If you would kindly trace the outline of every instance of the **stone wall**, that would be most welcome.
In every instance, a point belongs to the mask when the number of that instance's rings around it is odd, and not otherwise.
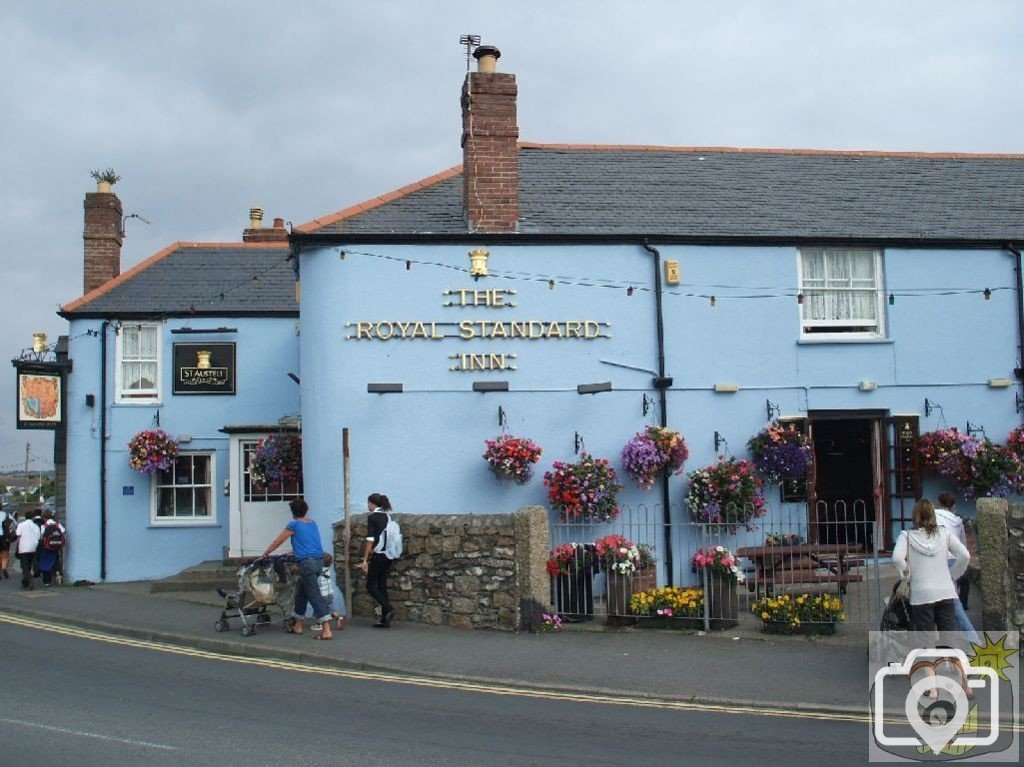
[[[394,514],[403,534],[405,549],[403,557],[394,563],[389,580],[389,592],[398,620],[465,628],[530,630],[539,612],[550,602],[549,581],[544,567],[550,543],[546,508],[534,505],[510,514],[482,515],[434,515]],[[366,514],[352,516],[349,573],[353,597],[350,612],[358,616],[373,616],[376,603],[367,595],[365,575],[358,570],[366,529]],[[339,578],[343,577],[345,547],[343,522],[334,525],[334,546]]]
[[[983,628],[991,630],[1024,630],[1024,504],[1016,503],[1011,505],[1004,499],[983,498],[978,500],[978,551],[981,568],[981,585],[983,601]]]

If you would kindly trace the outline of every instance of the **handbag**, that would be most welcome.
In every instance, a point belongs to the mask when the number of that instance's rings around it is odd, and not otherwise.
[[[906,600],[909,602],[911,594],[911,583],[909,575],[904,575],[894,587],[893,596],[900,599]]]

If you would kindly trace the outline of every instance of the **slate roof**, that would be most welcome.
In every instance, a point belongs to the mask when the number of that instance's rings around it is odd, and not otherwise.
[[[645,235],[650,237],[820,239],[1019,241],[1024,239],[1024,155],[972,155],[794,150],[551,145],[520,143],[520,234],[553,235]],[[297,227],[295,231],[313,234],[467,234],[462,207],[462,175],[460,166],[398,191]]]
[[[295,298],[295,278],[286,243],[197,243],[178,242],[75,301],[63,306],[60,315],[67,317],[111,317],[172,315],[219,316],[246,315],[281,315],[298,316],[299,308]]]

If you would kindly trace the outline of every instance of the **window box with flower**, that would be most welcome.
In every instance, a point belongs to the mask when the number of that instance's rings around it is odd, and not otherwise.
[[[550,552],[546,564],[546,569],[551,578],[551,597],[555,611],[570,621],[580,621],[591,620],[594,614],[593,591],[593,578],[595,563],[593,544],[566,543],[555,547]]]
[[[548,498],[552,508],[558,512],[563,522],[602,522],[612,520],[619,515],[618,494],[623,489],[617,482],[617,475],[607,459],[597,458],[583,452],[576,463],[554,462],[552,469],[544,474],[544,483],[548,490]]]
[[[689,453],[684,439],[679,432],[660,426],[650,426],[645,431],[637,433],[624,447],[621,454],[621,462],[626,472],[639,488],[645,491],[650,490],[661,473],[680,474]]]
[[[837,632],[839,623],[846,619],[843,603],[837,595],[825,593],[813,596],[806,594],[797,595],[785,594],[774,596],[767,596],[754,602],[751,607],[751,611],[762,620],[765,633],[788,634],[833,634]]]
[[[129,452],[129,464],[131,468],[147,475],[152,475],[158,472],[170,469],[179,453],[179,448],[177,442],[165,432],[159,429],[142,431],[136,434],[128,444]]]
[[[503,434],[495,439],[485,440],[486,450],[483,457],[488,463],[492,471],[499,480],[510,480],[521,485],[526,484],[531,479],[533,472],[533,465],[537,463],[542,453],[540,446],[526,438],[513,436],[509,434]]]
[[[666,586],[661,588],[653,588],[635,592],[631,597],[630,610],[638,619],[638,626],[645,627],[682,628],[699,630],[704,628],[704,613],[703,590],[695,587]]]
[[[766,510],[763,494],[763,481],[757,474],[753,462],[732,458],[720,457],[715,464],[689,473],[686,502],[696,522],[711,525],[710,531],[714,532],[720,529],[734,534],[741,525],[753,530],[753,520],[764,515]]]
[[[712,628],[719,629],[730,628],[738,625],[738,603],[737,584],[744,580],[744,574],[738,563],[738,558],[726,547],[718,545],[711,547],[697,549],[691,561],[694,570],[702,574],[705,585]]]

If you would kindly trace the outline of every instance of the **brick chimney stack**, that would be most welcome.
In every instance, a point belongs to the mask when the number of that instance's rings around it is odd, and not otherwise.
[[[517,87],[515,75],[495,72],[496,62],[501,54],[494,46],[478,46],[472,55],[478,60],[478,71],[468,73],[462,91],[462,95],[464,208],[469,232],[504,233],[517,232],[519,215],[519,183],[517,107]]]
[[[122,227],[123,216],[122,205],[117,195],[111,192],[108,184],[104,187],[106,191],[89,192],[84,196],[84,293],[88,293],[119,275],[123,234]]]
[[[243,242],[250,243],[283,242],[287,242],[288,235],[283,218],[274,218],[273,227],[266,229],[262,228],[262,223],[264,212],[262,208],[255,207],[250,209],[250,226],[243,231]]]

